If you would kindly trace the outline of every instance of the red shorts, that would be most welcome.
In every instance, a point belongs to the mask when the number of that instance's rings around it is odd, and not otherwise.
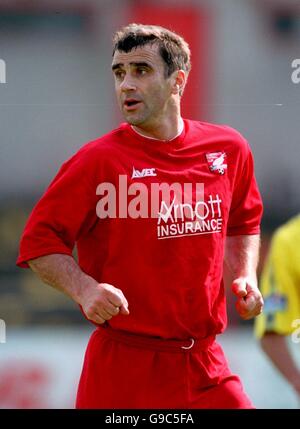
[[[90,338],[86,353],[77,395],[76,408],[139,409],[158,408],[162,409],[223,408],[254,408],[244,392],[239,378],[230,372],[223,352],[219,344],[212,337],[202,340],[175,341],[154,339],[122,333],[109,328],[101,328],[96,329]]]

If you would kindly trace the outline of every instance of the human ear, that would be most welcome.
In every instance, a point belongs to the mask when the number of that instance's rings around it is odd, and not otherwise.
[[[172,91],[173,94],[177,94],[182,95],[183,90],[185,85],[186,80],[186,76],[184,71],[182,70],[177,70],[174,74],[174,81]]]

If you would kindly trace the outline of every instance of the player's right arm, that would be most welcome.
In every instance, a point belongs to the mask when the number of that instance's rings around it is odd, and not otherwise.
[[[97,152],[99,146],[97,141],[81,148],[77,153],[64,163],[44,194],[34,208],[28,220],[22,235],[17,265],[24,268],[30,267],[44,282],[65,293],[80,305],[87,318],[96,323],[102,323],[119,313],[128,314],[128,304],[122,292],[112,285],[98,282],[82,270],[72,256],[74,247],[80,237],[92,229],[99,220],[96,214],[97,197],[96,192],[97,185],[102,179],[100,172],[103,156]]]
[[[128,303],[121,290],[109,284],[103,283],[99,283],[90,276],[84,273],[72,256],[61,254],[51,254],[28,261],[30,268],[40,277],[42,281],[67,295],[82,307],[84,313],[88,319],[98,324],[102,324],[118,314],[129,315]]]

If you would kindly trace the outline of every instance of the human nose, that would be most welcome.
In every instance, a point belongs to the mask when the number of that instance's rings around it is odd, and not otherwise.
[[[126,74],[123,80],[120,85],[120,89],[125,92],[128,91],[132,90],[136,90],[136,86],[133,80],[132,76]]]

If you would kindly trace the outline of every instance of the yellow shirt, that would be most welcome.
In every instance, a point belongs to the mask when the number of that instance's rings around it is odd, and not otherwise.
[[[271,242],[269,254],[260,279],[260,289],[264,297],[265,304],[263,313],[255,319],[255,335],[259,338],[267,331],[272,331],[284,335],[289,335],[296,329],[292,325],[293,321],[300,318],[300,215],[298,215],[276,230]]]

